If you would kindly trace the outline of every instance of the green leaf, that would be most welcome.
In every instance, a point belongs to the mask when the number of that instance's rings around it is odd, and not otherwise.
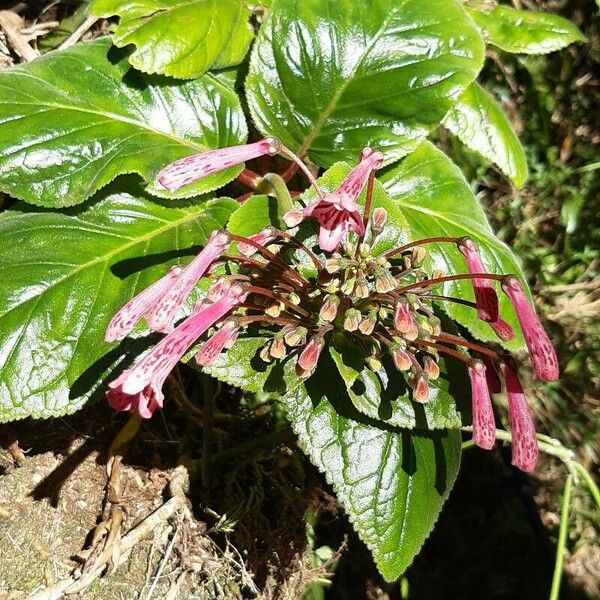
[[[148,73],[158,73],[185,79],[198,77],[211,68],[220,68],[238,64],[242,61],[254,36],[254,32],[250,20],[252,13],[248,2],[241,0],[92,0],[91,13],[98,17],[120,16],[120,20],[113,33],[113,42],[120,47],[132,45],[136,48],[129,58],[130,63],[139,70]]]
[[[170,161],[208,149],[237,144],[245,140],[247,132],[244,116],[237,94],[209,74],[189,83],[180,84],[158,78],[146,79],[132,70],[122,52],[111,49],[109,40],[78,44],[64,51],[52,52],[35,61],[0,73],[0,189],[30,203],[52,207],[70,206],[81,202],[122,173],[137,173],[143,177],[152,193],[164,197],[174,197],[154,182],[157,172]],[[233,167],[184,188],[179,195],[187,197],[204,193],[222,186],[238,174],[242,167]]]
[[[226,352],[220,354],[213,364],[202,369],[206,373],[225,383],[253,393],[261,391],[283,394],[293,390],[300,382],[294,371],[296,360],[295,356],[285,361],[277,361],[267,364],[259,357],[259,353],[266,342],[270,341],[271,337],[251,336],[238,338],[233,347]]]
[[[79,409],[102,384],[104,376],[128,355],[130,360],[149,344],[149,339],[129,340],[117,347],[104,343],[104,331],[112,315],[133,296],[165,273],[170,265],[188,261],[196,245],[205,243],[211,231],[224,225],[237,204],[232,200],[222,199],[201,203],[181,203],[168,207],[124,193],[106,194],[90,206],[74,209],[65,214],[50,212],[26,212],[20,208],[0,214],[0,259],[2,282],[0,293],[0,422],[32,416],[47,417],[71,413]]]
[[[410,398],[409,388],[402,374],[396,370],[390,360],[384,361],[383,368],[376,373],[365,365],[364,354],[359,348],[334,342],[328,349],[343,380],[349,397],[355,408],[361,413],[375,420],[379,420],[388,425],[410,429],[416,428],[430,430],[437,429],[460,428],[462,424],[461,416],[456,405],[455,397],[467,397],[468,393],[461,384],[466,379],[464,370],[453,380],[457,385],[449,384],[446,373],[437,381],[430,381],[430,400],[424,404],[413,402]],[[441,360],[444,372],[445,366]]]
[[[325,167],[338,160],[355,161],[364,146],[371,145],[383,149],[389,162],[410,152],[438,124],[460,94],[477,76],[483,62],[483,45],[479,33],[461,5],[453,0],[295,0],[283,0],[276,3],[269,19],[261,29],[253,52],[246,86],[249,105],[254,121],[263,133],[277,137],[292,149]]]
[[[345,509],[358,534],[371,550],[378,568],[386,580],[391,581],[399,577],[410,564],[431,531],[458,473],[461,450],[461,435],[459,430],[429,432],[404,430],[378,425],[356,412],[346,396],[343,384],[336,379],[326,377],[317,382],[314,377],[282,398],[294,430],[299,437],[299,443],[311,460],[325,475]]]
[[[232,216],[228,224],[228,231],[234,234],[244,236],[249,236],[257,233],[269,226],[274,226],[280,229],[285,229],[285,225],[282,220],[283,215],[291,207],[287,207],[275,197],[264,195],[255,195],[244,202]]]
[[[498,166],[506,175],[512,179],[517,187],[521,187],[525,182],[528,176],[528,169],[524,151],[508,117],[491,95],[475,82],[463,94],[444,119],[443,124],[467,146]]]
[[[387,170],[381,177],[383,185],[398,205],[409,224],[413,240],[441,236],[469,236],[475,241],[488,271],[496,273],[512,273],[518,276],[526,287],[526,281],[518,260],[510,248],[496,237],[487,220],[485,214],[458,167],[442,152],[426,141],[413,153],[403,161]],[[444,302],[439,305],[455,320],[465,326],[480,340],[500,342],[488,324],[477,319],[475,310],[458,304]],[[427,245],[433,265],[448,274],[467,273],[465,259],[454,244],[436,244]],[[510,349],[522,348],[524,343],[512,305],[505,295],[499,291],[501,316],[512,325],[515,331],[515,339],[502,345]],[[439,293],[473,301],[474,297],[471,284],[468,280],[443,284],[439,289]]]
[[[536,54],[543,54],[559,50],[573,43],[586,41],[585,37],[581,32],[572,22],[552,13],[519,10],[508,6],[500,5],[491,10],[480,10],[473,8],[468,9],[470,14],[480,28],[487,42],[511,53]]]

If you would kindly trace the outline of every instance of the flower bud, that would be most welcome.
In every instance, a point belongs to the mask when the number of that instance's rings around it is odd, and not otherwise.
[[[385,226],[387,219],[388,215],[386,209],[382,207],[378,207],[373,210],[371,221],[371,229],[374,234],[378,234],[382,232]]]
[[[282,335],[280,334],[275,336],[270,346],[269,352],[271,357],[279,360],[285,357],[287,353],[287,349]]]
[[[325,299],[325,301],[321,307],[320,312],[320,317],[324,320],[330,322],[334,321],[337,315],[338,310],[340,302],[339,298],[337,296],[330,294]]]
[[[387,293],[397,288],[398,282],[391,274],[387,269],[379,269],[375,274],[375,286],[378,293]]]
[[[412,341],[418,337],[418,330],[411,310],[408,303],[405,299],[401,298],[396,305],[394,315],[394,326],[396,330],[403,334],[405,338]]]
[[[303,210],[292,210],[287,212],[283,216],[283,220],[285,224],[288,228],[293,228],[300,224],[304,220]]]
[[[403,349],[397,344],[391,348],[391,353],[394,364],[396,368],[400,371],[408,371],[412,366],[412,360],[410,355]]]
[[[275,302],[268,305],[265,309],[265,313],[269,316],[277,318],[285,308],[284,304],[280,302]]]
[[[361,319],[361,313],[357,309],[351,308],[346,311],[344,317],[344,322],[343,326],[346,331],[351,332],[355,331],[358,329]]]
[[[420,267],[423,263],[425,259],[427,254],[427,250],[421,246],[417,246],[419,247],[414,248],[412,252],[412,267],[416,268]]]
[[[430,380],[438,380],[440,373],[440,368],[437,362],[433,357],[426,355],[423,360],[423,367],[425,372]]]
[[[369,295],[369,289],[367,279],[363,277],[358,277],[355,290],[355,295],[359,298],[367,298]]]
[[[290,325],[285,327],[282,331],[286,344],[292,347],[300,345],[305,343],[308,330],[304,327],[295,327]]]
[[[377,322],[377,309],[371,309],[367,315],[363,317],[362,321],[360,322],[359,327],[360,332],[365,335],[369,335],[372,333]]]
[[[444,271],[443,271],[439,269],[434,269],[436,270],[433,270],[431,275],[431,279],[438,279],[444,277],[445,275]]]
[[[426,403],[429,398],[429,388],[427,376],[423,373],[418,373],[415,377],[412,384],[413,390],[413,400],[420,403]]]
[[[345,261],[339,257],[328,258],[325,262],[325,268],[328,273],[333,274],[339,272],[343,268]]]
[[[267,363],[271,363],[273,359],[270,353],[270,343],[262,348],[259,354],[260,357],[263,362]]]
[[[316,367],[318,362],[319,357],[324,346],[324,340],[322,336],[316,335],[309,341],[300,354],[297,364],[297,371],[299,376],[304,377],[310,376]]]

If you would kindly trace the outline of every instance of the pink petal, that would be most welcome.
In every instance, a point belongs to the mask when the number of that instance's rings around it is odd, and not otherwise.
[[[483,362],[477,360],[468,370],[471,384],[473,423],[473,441],[477,446],[488,450],[492,448],[495,442],[496,432],[494,413],[486,376],[486,368]]]
[[[111,320],[107,328],[105,335],[105,341],[110,342],[122,339],[132,330],[135,325],[165,294],[170,289],[182,270],[180,267],[174,267],[166,275],[135,296],[116,313]]]
[[[519,281],[514,276],[505,279],[501,287],[510,298],[514,307],[530,353],[535,376],[539,379],[546,381],[556,381],[559,376],[559,366],[556,352],[534,309],[525,295]]]
[[[489,323],[489,324],[493,330],[500,339],[504,341],[508,341],[514,338],[514,332],[510,324],[505,321],[500,317],[495,321]]]
[[[277,151],[273,139],[268,138],[255,143],[208,151],[180,159],[168,165],[158,173],[157,179],[162,186],[170,191],[175,191],[182,187],[214,173],[255,158],[269,154],[274,155]]]
[[[380,168],[383,163],[383,156],[380,152],[369,149],[363,152],[360,163],[352,169],[337,189],[335,193],[342,198],[342,204],[351,201],[354,203],[365,186],[372,172]],[[347,210],[353,210],[348,206]]]
[[[277,237],[274,234],[272,228],[268,227],[254,235],[248,236],[248,240],[249,239],[263,246],[265,246],[274,239]],[[249,244],[242,242],[238,242],[238,249],[240,253],[247,257],[251,256],[257,252],[257,249],[253,246]]]
[[[482,320],[490,322],[498,321],[499,309],[498,297],[491,281],[484,279],[477,278],[472,280],[478,316]],[[469,273],[474,274],[482,274],[487,272],[481,258],[473,241],[469,238],[463,238],[457,246],[466,259]]]
[[[405,334],[417,331],[417,327],[410,307],[406,300],[401,299],[396,304],[394,314],[394,328],[401,333]]]
[[[168,374],[196,340],[200,336],[210,327],[222,318],[243,299],[244,295],[238,286],[232,286],[232,292],[212,304],[206,305],[186,319],[172,332],[164,338],[145,355],[131,368],[122,375],[122,390],[128,394],[137,394],[150,385],[155,390],[160,390]]]
[[[167,332],[172,329],[178,310],[199,280],[229,245],[229,237],[223,231],[215,231],[211,235],[206,246],[183,270],[174,284],[161,300],[152,307],[147,316],[147,320],[151,330],[161,332]]]
[[[202,345],[195,357],[198,364],[202,366],[207,366],[213,363],[227,344],[229,344],[237,338],[239,332],[239,328],[234,321],[228,321],[211,337]]]
[[[516,371],[516,366],[513,361],[503,364],[503,372],[506,384],[511,432],[512,436],[512,464],[525,472],[533,472],[537,464],[539,451],[534,422],[526,401],[526,397],[524,393]]]

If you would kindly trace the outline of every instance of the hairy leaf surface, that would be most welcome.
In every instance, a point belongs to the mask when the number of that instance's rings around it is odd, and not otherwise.
[[[241,105],[235,92],[209,74],[189,83],[178,83],[159,78],[145,78],[131,68],[123,52],[111,48],[109,39],[92,42],[80,43],[69,49],[50,53],[35,61],[0,73],[0,189],[30,203],[51,207],[63,207],[81,203],[120,174],[133,173],[141,175],[152,193],[166,197],[174,197],[153,180],[163,166],[179,158],[206,150],[241,143],[247,137],[247,129]],[[184,188],[176,195],[189,197],[221,187],[240,173],[241,167],[232,167]]]
[[[516,134],[508,117],[491,95],[475,82],[463,94],[444,119],[444,125],[466,145],[490,161],[498,165],[505,174],[512,179],[517,187],[521,187],[525,182],[528,176],[528,169],[524,150]]]
[[[287,146],[322,166],[329,166],[340,159],[354,162],[364,146],[373,145],[385,152],[387,160],[397,159],[411,151],[442,118],[464,89],[475,79],[483,60],[483,44],[477,29],[460,4],[452,0],[314,0],[283,0],[275,3],[271,16],[260,32],[254,50],[246,86],[249,104],[255,122],[263,133],[280,138]]]
[[[0,290],[0,423],[29,416],[48,417],[74,413],[102,384],[104,375],[122,361],[129,362],[151,343],[149,339],[131,340],[117,346],[104,343],[105,329],[112,315],[134,295],[166,273],[170,265],[187,262],[197,246],[205,243],[211,231],[224,225],[236,206],[232,199],[211,200],[205,203],[167,207],[126,193],[113,193],[99,199],[95,204],[63,214],[51,212],[27,212],[21,208],[0,214],[0,266],[2,281]]]

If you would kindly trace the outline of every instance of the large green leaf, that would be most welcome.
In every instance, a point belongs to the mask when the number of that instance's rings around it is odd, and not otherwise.
[[[416,428],[437,429],[460,428],[463,424],[456,403],[468,396],[464,386],[459,383],[467,378],[465,369],[454,379],[451,385],[443,360],[442,365],[444,372],[443,377],[435,381],[430,381],[430,400],[424,404],[411,401],[410,389],[401,373],[396,370],[390,360],[384,360],[382,368],[376,373],[365,365],[364,356],[357,347],[337,343],[329,346],[329,351],[345,384],[350,401],[360,413],[389,425],[410,429]]]
[[[286,395],[282,399],[301,446],[313,462],[327,477],[360,537],[368,546],[382,575],[389,581],[398,578],[410,564],[433,527],[458,473],[461,450],[461,435],[459,430],[429,432],[397,429],[378,424],[357,413],[348,400],[343,384],[333,377],[328,376],[317,381],[315,377]]]
[[[99,17],[119,16],[120,20],[113,33],[113,42],[120,47],[132,44],[136,48],[129,58],[132,65],[145,73],[159,73],[180,78],[192,78],[200,76],[209,69],[225,67],[241,63],[254,36],[254,32],[250,20],[252,12],[248,7],[250,3],[243,0],[92,0],[91,13]]]
[[[382,182],[390,195],[397,203],[409,224],[413,239],[441,236],[470,236],[477,245],[488,270],[495,273],[513,273],[520,277],[525,287],[524,275],[516,257],[509,247],[496,237],[489,224],[483,210],[459,169],[448,157],[429,142],[424,142],[419,148],[403,161],[387,170],[381,177]],[[453,319],[464,325],[478,338],[487,341],[499,341],[488,324],[478,320],[474,310],[461,304],[439,303]],[[427,244],[433,264],[447,274],[463,273],[467,271],[465,260],[454,244],[436,244]],[[515,349],[523,347],[523,340],[512,305],[507,297],[499,291],[501,316],[512,325],[516,333],[515,338],[504,345],[508,348]],[[438,286],[439,293],[474,301],[471,282],[461,281]]]
[[[129,351],[134,357],[149,343],[146,338],[110,347],[103,342],[105,328],[113,314],[135,294],[165,273],[169,265],[187,261],[197,245],[205,243],[209,232],[224,225],[236,206],[235,201],[225,199],[168,207],[124,193],[107,194],[89,207],[71,210],[68,214],[11,210],[0,214],[0,266],[2,281],[0,294],[0,422],[32,416],[45,417],[71,413],[78,409],[102,383],[102,377]]]
[[[481,29],[486,41],[508,52],[530,54],[543,54],[561,49],[574,42],[585,41],[585,37],[572,22],[554,14],[543,12],[520,10],[508,6],[500,5],[490,10],[485,10],[473,8],[468,9],[472,17]]]
[[[476,83],[473,83],[463,94],[444,119],[444,125],[467,146],[495,164],[520,187],[524,184],[528,176],[528,169],[524,151],[508,117],[489,93]]]
[[[274,5],[271,16],[260,32],[254,49],[246,85],[249,104],[255,122],[262,132],[279,138],[288,146],[322,166],[328,166],[340,159],[354,162],[363,146],[374,145],[385,151],[387,160],[396,159],[411,151],[442,118],[463,90],[475,79],[483,60],[482,40],[472,21],[458,2],[451,0],[281,0]]]
[[[151,192],[167,197],[169,193],[154,183],[155,174],[169,162],[203,150],[236,144],[245,140],[248,131],[237,94],[209,74],[185,85],[157,78],[145,79],[132,69],[121,51],[111,50],[110,40],[78,44],[64,51],[52,52],[33,62],[0,73],[0,189],[28,202],[51,207],[68,206],[82,202],[121,173],[138,173],[145,179]],[[181,195],[190,196],[209,191],[225,184],[238,174],[242,167],[233,167],[182,189]]]

